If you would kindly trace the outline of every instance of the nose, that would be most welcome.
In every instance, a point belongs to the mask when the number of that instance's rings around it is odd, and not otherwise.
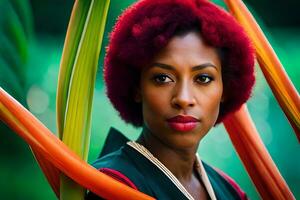
[[[186,109],[186,108],[195,106],[196,100],[195,101],[195,96],[192,87],[189,83],[183,83],[179,85],[177,86],[179,87],[175,87],[175,91],[171,101],[171,103],[174,108],[181,109]]]

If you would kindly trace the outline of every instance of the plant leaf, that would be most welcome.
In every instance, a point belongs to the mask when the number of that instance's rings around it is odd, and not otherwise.
[[[77,0],[74,5],[65,43],[59,77],[59,81],[57,101],[57,114],[59,134],[62,141],[74,151],[81,159],[87,160],[90,138],[91,112],[98,62],[109,4],[110,0]],[[69,178],[62,175],[61,180],[61,185],[60,198],[63,200],[72,199],[84,199],[85,190],[76,183],[70,180]]]

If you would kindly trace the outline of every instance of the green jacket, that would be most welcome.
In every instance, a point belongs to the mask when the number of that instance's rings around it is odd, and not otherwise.
[[[184,200],[188,199],[173,183],[160,169],[141,154],[126,143],[128,139],[115,129],[112,128],[106,140],[104,147],[98,160],[93,165],[94,167],[120,181],[142,192],[160,200]],[[229,180],[210,166],[202,161],[204,167],[212,186],[217,199],[220,200],[231,200],[247,199],[246,195],[239,188],[235,183]],[[89,193],[86,198],[87,200],[102,199],[93,193]]]

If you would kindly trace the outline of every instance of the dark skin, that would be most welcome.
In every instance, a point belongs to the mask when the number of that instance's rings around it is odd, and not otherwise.
[[[151,64],[142,70],[141,77],[140,86],[135,98],[136,102],[142,103],[144,124],[143,131],[137,142],[143,145],[171,171],[192,196],[196,199],[209,199],[208,194],[200,178],[196,172],[194,166],[198,147],[201,140],[215,124],[219,113],[219,108],[223,93],[223,87],[221,69],[221,61],[216,48],[206,44],[198,32],[189,32],[181,36],[176,36],[171,39],[167,46],[158,53]],[[191,116],[199,120],[196,127],[193,130],[184,132],[175,130],[168,123],[166,120],[179,115],[184,116]]]

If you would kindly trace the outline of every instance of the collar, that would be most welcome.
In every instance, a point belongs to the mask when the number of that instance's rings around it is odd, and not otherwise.
[[[142,145],[138,143],[133,141],[128,141],[127,144],[141,154],[147,159],[151,162],[168,177],[173,184],[190,200],[194,200],[194,199],[184,187],[171,171],[164,165],[147,149]],[[216,197],[212,186],[210,182],[208,177],[201,160],[198,154],[196,154],[196,161],[195,166],[196,170],[199,174],[199,176],[201,179],[209,195],[212,200],[216,200]]]

